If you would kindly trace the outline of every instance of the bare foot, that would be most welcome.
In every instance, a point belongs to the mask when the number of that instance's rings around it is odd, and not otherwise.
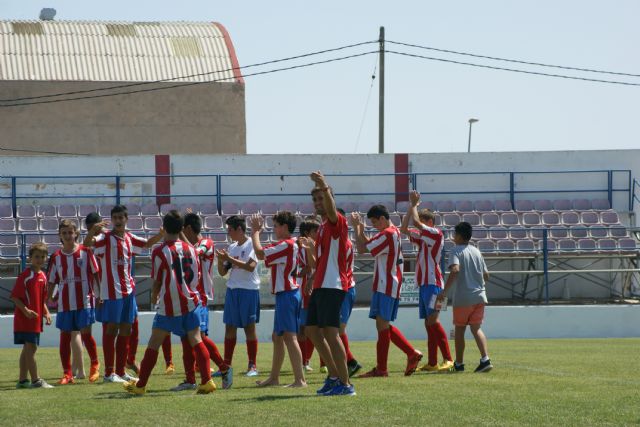
[[[279,385],[279,381],[270,377],[262,381],[256,381],[256,385],[259,387],[277,386]]]
[[[303,381],[301,382],[295,382],[291,384],[284,386],[286,388],[303,388],[307,387],[307,383]]]

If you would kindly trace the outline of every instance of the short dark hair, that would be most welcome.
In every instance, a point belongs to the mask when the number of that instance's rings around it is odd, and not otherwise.
[[[295,215],[291,212],[287,211],[278,211],[273,217],[273,221],[281,225],[287,225],[290,234],[294,232],[297,224]]]
[[[387,208],[383,205],[377,204],[378,205],[374,205],[368,210],[367,214],[367,218],[378,218],[383,217],[388,220],[389,218],[389,213]]]
[[[232,215],[226,219],[225,224],[230,227],[236,230],[240,227],[244,233],[245,231],[246,233],[246,222],[245,218],[242,217],[237,215]]]
[[[102,221],[102,219],[100,215],[96,212],[91,212],[86,216],[85,221],[85,225],[88,230],[91,226],[92,226]]]
[[[472,235],[473,229],[471,224],[467,222],[459,222],[455,227],[455,234],[457,234],[466,242],[467,242],[471,239]]]
[[[184,224],[184,219],[181,215],[177,210],[170,210],[163,218],[163,227],[166,232],[170,234],[177,234],[181,232],[183,228]]]
[[[33,257],[34,253],[38,252],[43,253],[46,257],[48,254],[47,246],[45,243],[41,242],[35,242],[30,246],[28,254],[29,254],[29,257]]]
[[[309,237],[310,233],[318,229],[320,225],[318,221],[314,219],[310,219],[308,218],[301,222],[301,223],[299,227],[300,235],[304,237]]]
[[[202,223],[201,219],[198,214],[192,213],[187,213],[184,217],[184,225],[185,229],[188,225],[191,228],[194,233],[199,234],[201,231],[202,227]]]
[[[128,217],[128,211],[125,205],[116,205],[111,209],[110,214],[112,218],[114,214],[119,213],[123,213],[125,217]]]

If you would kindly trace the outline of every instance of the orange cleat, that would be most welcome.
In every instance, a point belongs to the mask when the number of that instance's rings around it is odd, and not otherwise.
[[[419,364],[419,363],[423,357],[422,353],[418,351],[416,351],[412,356],[408,357],[406,370],[405,371],[405,376],[409,376],[413,374],[416,370]]]
[[[71,375],[69,375],[65,374],[58,382],[58,384],[63,385],[71,384],[75,384],[75,381]]]
[[[376,367],[367,372],[357,376],[357,378],[363,378],[382,377],[388,377],[388,371],[381,371],[376,368],[378,367]]]
[[[91,364],[89,378],[89,382],[93,383],[97,381],[99,379],[100,375],[99,369],[100,367],[99,361]]]

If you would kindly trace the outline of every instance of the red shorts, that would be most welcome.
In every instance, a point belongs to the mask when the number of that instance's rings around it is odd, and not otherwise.
[[[484,316],[484,310],[485,304],[483,303],[473,305],[469,306],[457,307],[453,307],[453,323],[455,326],[478,325],[482,324]]]

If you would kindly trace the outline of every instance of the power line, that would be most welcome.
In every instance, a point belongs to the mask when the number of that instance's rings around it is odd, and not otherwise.
[[[385,50],[385,52],[397,55],[423,59],[442,62],[488,69],[507,71],[526,74],[536,75],[566,79],[587,81],[601,83],[621,85],[632,86],[640,86],[640,83],[635,83],[587,78],[575,76],[571,76],[539,72],[524,70],[500,67],[478,64],[458,61],[420,55],[390,50]]]
[[[376,57],[376,59],[371,77],[371,83],[368,92],[363,113],[361,120],[360,125],[357,136],[355,146],[354,153],[357,153],[357,151],[359,144],[366,117],[371,96],[376,76],[377,66],[379,57]]]
[[[0,105],[1,108],[15,107],[42,104],[47,104],[80,100],[101,98],[115,96],[149,92],[175,88],[214,83],[236,78],[234,76],[208,81],[183,83],[174,85],[135,90],[129,91],[95,95],[41,101],[37,101],[21,103]],[[319,61],[292,66],[251,73],[242,75],[243,78],[254,76],[263,75],[309,67],[317,65],[331,63],[378,53],[379,51],[372,51]]]
[[[82,153],[75,153],[55,151],[34,150],[30,149],[22,148],[8,148],[0,145],[0,151],[23,152],[27,152],[39,154],[43,154],[64,155],[83,156],[87,156],[90,154]]]
[[[367,41],[308,53],[304,54],[256,63],[244,66],[234,67],[222,70],[199,73],[174,77],[152,81],[130,83],[101,88],[90,89],[44,95],[10,99],[0,99],[0,102],[7,103],[29,100],[55,97],[73,95],[126,88],[168,82],[176,80],[198,77],[240,70],[289,61],[343,50],[374,43],[378,41]],[[212,81],[202,82],[207,83]]]
[[[568,66],[547,64],[527,61],[489,56],[457,51],[418,45],[401,42],[391,41],[388,40],[385,42],[403,46],[439,52],[460,55],[478,58],[515,63],[545,67],[586,72],[635,77],[640,77],[640,74],[635,74],[620,72],[583,68]]]

